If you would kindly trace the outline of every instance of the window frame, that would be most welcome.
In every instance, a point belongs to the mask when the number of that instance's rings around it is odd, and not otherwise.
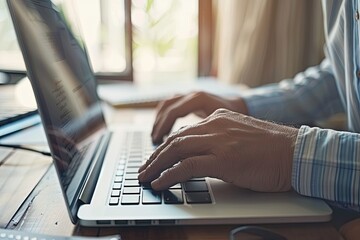
[[[212,0],[199,0],[199,17],[198,24],[199,22],[198,30],[199,28],[198,39],[198,77],[202,77],[211,76],[212,74],[213,56],[214,42],[215,26],[213,14],[213,5]]]
[[[214,28],[212,0],[198,0],[199,4],[198,31],[198,68],[198,77],[212,76],[212,70],[214,35]],[[120,73],[116,73],[106,72],[96,73],[96,78],[101,81],[108,80],[114,80],[133,81],[134,72],[133,67],[133,58],[132,31],[131,10],[132,0],[124,0],[125,12],[125,51],[126,67],[125,71]]]
[[[132,33],[131,8],[131,4],[132,6],[131,0],[124,0],[125,22],[125,55],[126,67],[124,71],[122,72],[102,72],[94,73],[97,80],[102,82],[107,81],[121,80],[124,81],[133,81],[133,54],[132,37]]]
[[[212,7],[212,0],[198,0],[199,4],[198,31],[198,68],[198,77],[210,76],[212,71],[213,47],[214,25]],[[132,0],[124,0],[125,22],[125,55],[126,67],[123,72],[93,72],[97,80],[102,83],[110,81],[133,81],[134,79],[133,59],[132,26],[131,16]],[[21,75],[26,75],[26,71],[22,70],[1,69],[0,71],[8,74]]]

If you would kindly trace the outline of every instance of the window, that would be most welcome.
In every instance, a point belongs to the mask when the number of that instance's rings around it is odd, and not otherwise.
[[[25,66],[17,41],[16,36],[8,10],[7,6],[6,1],[0,1],[0,31],[1,35],[0,42],[0,70],[8,70],[16,72],[20,72],[25,70]]]
[[[131,42],[129,37],[131,37],[130,18],[130,13],[128,10],[130,6],[130,1],[126,0],[78,0],[74,1],[66,0],[53,0],[61,11],[63,11],[73,24],[77,24],[81,30],[82,36],[85,42],[93,69],[98,78],[105,79],[125,79],[132,80]]]
[[[134,60],[133,64],[136,79],[140,81],[154,81],[185,80],[194,79],[197,75],[198,30],[198,1],[188,0],[169,0],[165,1],[157,0],[132,0],[132,7],[133,38]]]
[[[67,0],[52,0],[59,6],[60,10],[65,12],[80,28],[86,44],[94,72],[99,79],[121,80],[133,80],[133,75],[137,81],[182,81],[193,80],[199,75],[206,75],[199,67],[204,69],[204,62],[209,61],[209,38],[199,36],[209,32],[208,23],[201,13],[209,10],[203,6],[211,6],[211,0],[168,0],[164,1],[158,0]],[[2,37],[0,41],[0,69],[17,70],[25,70],[22,58],[5,1],[0,1],[0,30]],[[199,49],[199,42],[202,38],[205,44]],[[75,9],[76,14],[72,12],[68,9]],[[205,25],[204,29],[198,26]]]

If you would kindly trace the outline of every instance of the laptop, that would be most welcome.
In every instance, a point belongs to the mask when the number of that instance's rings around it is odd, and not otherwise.
[[[318,222],[330,220],[332,211],[324,201],[301,196],[294,192],[280,193],[259,193],[239,188],[219,180],[210,178],[197,178],[174,186],[163,192],[155,192],[146,184],[140,184],[137,180],[137,169],[148,157],[154,149],[151,143],[149,131],[152,125],[139,127],[119,126],[118,131],[113,132],[109,130],[105,122],[100,102],[96,92],[96,84],[83,41],[76,25],[70,23],[61,7],[48,0],[7,0],[34,93],[65,201],[71,220],[84,226],[138,226],[161,225],[227,224],[279,223],[302,222]]]
[[[15,86],[12,85],[2,86],[0,88],[0,140],[13,134],[37,125],[41,123],[40,117],[38,116],[36,108],[31,106],[26,106],[17,98]]]

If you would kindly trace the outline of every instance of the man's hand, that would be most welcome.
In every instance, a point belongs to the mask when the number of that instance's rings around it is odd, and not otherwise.
[[[192,178],[208,176],[224,180],[226,182],[232,183],[240,187],[260,191],[270,192],[290,190],[291,186],[292,162],[294,147],[298,131],[297,129],[260,120],[224,109],[219,109],[197,124],[185,127],[170,135],[166,141],[156,149],[150,158],[139,170],[139,182],[152,182],[152,187],[157,190],[163,190],[179,182],[184,182]]]
[[[212,113],[217,109],[221,108],[225,108],[232,111],[240,113],[247,114],[247,108],[244,101],[241,98],[227,99],[207,93],[203,92],[196,92],[186,95],[181,95],[164,101],[159,104],[157,108],[157,116],[153,128],[152,135],[152,139],[154,143],[161,143],[165,135],[169,133],[177,118],[185,116],[191,113],[194,113],[199,116],[204,118],[208,116]]]

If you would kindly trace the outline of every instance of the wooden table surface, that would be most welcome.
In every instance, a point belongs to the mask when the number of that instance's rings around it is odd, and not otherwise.
[[[116,234],[120,234],[124,240],[147,239],[151,240],[168,239],[215,239],[219,240],[224,239],[229,239],[229,231],[239,226],[234,225],[185,226],[159,227],[132,227],[110,228],[86,228],[78,226],[74,226],[69,219],[68,215],[58,181],[56,177],[54,168],[52,165],[25,202],[13,219],[8,226],[10,228],[39,233],[69,236],[71,235],[92,236],[99,236]],[[325,239],[329,240],[341,239],[340,234],[331,223],[304,223],[302,224],[279,224],[261,225],[292,239]],[[128,109],[115,111],[106,109],[107,120],[110,125],[116,123],[139,123],[144,122],[144,114],[149,114],[146,123],[152,125],[154,114],[153,110],[134,110]]]

